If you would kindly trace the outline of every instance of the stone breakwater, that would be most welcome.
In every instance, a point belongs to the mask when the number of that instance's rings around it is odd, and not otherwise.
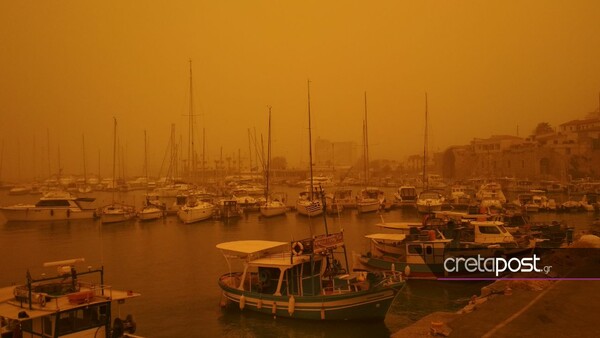
[[[554,267],[549,275],[513,274],[482,288],[479,295],[473,295],[467,305],[456,312],[436,312],[426,316],[412,325],[402,329],[392,335],[392,337],[446,336],[461,337],[497,337],[519,335],[528,332],[534,335],[539,335],[564,332],[568,335],[579,335],[575,330],[582,330],[580,336],[590,336],[590,330],[596,330],[593,318],[585,319],[600,308],[600,295],[596,290],[600,285],[599,281],[567,281],[563,282],[546,280],[510,280],[510,278],[526,277],[531,278],[554,278],[571,276],[575,272],[593,266],[600,266],[597,255],[587,255],[585,250],[568,250],[572,249],[600,249],[600,236],[583,233],[566,250],[562,249],[553,251],[546,260]],[[559,313],[566,302],[576,310],[582,313],[578,316],[571,312],[569,318],[580,321],[579,324],[557,318],[552,318],[554,313]],[[533,319],[524,323],[525,319]],[[572,327],[577,324],[577,329]]]

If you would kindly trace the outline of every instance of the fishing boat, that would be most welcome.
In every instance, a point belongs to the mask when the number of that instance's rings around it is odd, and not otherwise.
[[[34,278],[28,270],[26,284],[0,288],[0,337],[7,337],[128,337],[136,331],[137,325],[130,314],[124,319],[119,318],[120,306],[128,300],[141,295],[132,291],[121,291],[104,284],[104,267],[96,268],[88,267],[82,272],[76,271],[75,264],[85,262],[83,258],[44,263],[44,267],[56,267],[59,274],[49,277]]]
[[[434,279],[449,276],[444,267],[445,260],[450,257],[482,257],[517,256],[531,251],[535,248],[537,241],[529,236],[514,236],[505,229],[502,222],[496,221],[469,221],[465,220],[461,223],[446,219],[433,218],[424,225],[420,223],[386,223],[378,224],[379,227],[396,230],[394,234],[384,233],[371,234],[365,236],[369,241],[370,249],[367,253],[353,256],[355,271],[365,270],[370,271],[387,270],[391,269],[402,271],[407,279]]]
[[[75,219],[93,219],[96,215],[96,210],[92,208],[86,208],[82,207],[81,202],[93,202],[95,198],[78,198],[68,192],[60,191],[52,191],[47,193],[35,204],[19,204],[0,208],[0,210],[8,221],[55,221]]]
[[[309,144],[309,164],[310,180],[309,185],[306,190],[300,193],[296,205],[296,209],[298,214],[311,217],[317,216],[323,213],[324,209],[322,204],[315,196],[315,187],[313,179],[313,170],[312,147],[311,115],[310,94],[310,79],[308,82],[308,122]]]
[[[287,242],[256,240],[247,240],[221,243],[216,246],[224,255],[231,269],[231,260],[238,258],[243,261],[243,272],[228,272],[220,277],[218,283],[222,291],[221,306],[237,308],[243,311],[252,311],[279,317],[318,320],[383,320],[396,296],[405,283],[400,272],[393,271],[371,272],[349,272],[343,232],[329,234],[325,225],[325,234],[297,241]]]
[[[260,205],[259,210],[262,216],[269,217],[281,215],[286,215],[287,207],[281,200],[277,199],[273,199],[270,193],[270,182],[271,160],[271,108],[269,105],[268,128],[268,142],[266,178],[265,200],[264,204]]]

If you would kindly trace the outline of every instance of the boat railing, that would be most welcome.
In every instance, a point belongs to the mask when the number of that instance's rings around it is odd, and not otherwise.
[[[28,289],[27,286],[16,287],[14,293],[16,300],[22,303],[25,302],[33,304],[45,309],[50,310],[56,309],[57,310],[61,308],[61,304],[64,304],[62,300],[66,299],[71,304],[82,304],[91,302],[96,298],[112,299],[112,286],[105,285],[87,282],[78,282],[75,291],[55,294],[46,292],[38,292]]]

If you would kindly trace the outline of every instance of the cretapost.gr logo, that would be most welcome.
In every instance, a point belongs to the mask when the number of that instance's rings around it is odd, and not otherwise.
[[[471,257],[449,257],[444,260],[444,268],[447,273],[459,273],[465,271],[471,273],[495,273],[496,277],[508,271],[512,273],[521,272],[541,272],[548,274],[553,266],[549,265],[538,267],[541,258],[534,254],[533,257],[514,257],[509,259],[502,257],[483,257],[479,255]]]

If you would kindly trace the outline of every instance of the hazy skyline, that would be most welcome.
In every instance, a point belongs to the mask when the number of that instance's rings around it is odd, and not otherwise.
[[[142,174],[144,129],[148,131],[151,175],[157,175],[168,143],[171,123],[176,123],[177,135],[184,142],[183,157],[187,156],[189,88],[189,60],[193,60],[196,152],[201,153],[202,128],[206,128],[207,154],[212,161],[218,157],[222,146],[225,156],[248,155],[248,127],[266,135],[268,105],[273,106],[273,156],[285,156],[292,167],[307,162],[307,79],[311,79],[311,108],[313,120],[313,141],[320,138],[336,141],[354,141],[361,147],[364,91],[368,96],[370,157],[403,160],[409,155],[422,153],[425,103],[424,94],[428,92],[430,151],[435,151],[495,134],[529,135],[538,122],[548,122],[554,127],[598,109],[600,85],[600,1],[330,1],[138,1],[0,1],[0,117],[0,142],[5,142],[0,180],[31,179],[34,169],[39,177],[47,174],[47,130],[50,134],[51,168],[56,173],[59,145],[64,173],[81,173],[82,165],[81,134],[85,134],[88,172],[97,172],[99,150],[103,176],[111,176],[113,115],[118,119],[120,144],[127,147],[127,174]]]

